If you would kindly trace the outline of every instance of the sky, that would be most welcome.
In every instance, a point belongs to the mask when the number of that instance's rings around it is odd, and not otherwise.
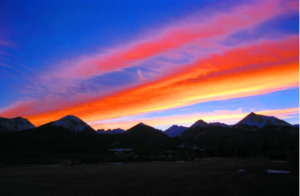
[[[37,126],[59,119],[67,115],[74,115],[80,118],[96,129],[122,128],[127,129],[141,122],[162,130],[166,129],[174,124],[188,126],[200,119],[210,122],[218,122],[234,124],[251,112],[280,118],[292,124],[299,124],[299,0],[247,0],[243,1],[233,0],[224,1],[194,0],[110,0],[64,0],[60,1],[44,0],[1,0],[0,5],[0,117],[12,118],[19,116],[26,118]]]

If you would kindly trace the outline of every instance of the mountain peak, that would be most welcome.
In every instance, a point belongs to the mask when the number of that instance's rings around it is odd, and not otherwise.
[[[127,131],[123,134],[130,135],[137,138],[141,138],[145,139],[146,138],[152,140],[152,139],[154,140],[158,139],[159,140],[168,138],[168,136],[160,130],[157,129],[148,125],[145,125],[144,123],[140,123],[138,124],[127,130],[125,130]]]
[[[239,125],[244,124],[250,126],[259,127],[257,128],[262,128],[269,125],[276,125],[287,126],[291,126],[290,124],[284,121],[272,116],[268,116],[256,114],[253,112],[252,112],[249,114],[239,122],[235,125]]]
[[[139,128],[148,128],[149,127],[154,129],[154,128],[141,122],[135,125],[131,128],[130,129],[136,128],[136,127]],[[128,129],[128,130],[129,130],[129,129]]]
[[[199,120],[192,125],[191,128],[199,126],[204,127],[208,126],[208,123],[207,123],[201,119]]]
[[[144,126],[149,126],[147,125],[142,122],[141,122],[137,125]]]
[[[71,115],[68,115],[64,117],[59,120],[66,120],[71,119],[69,120],[79,121],[77,122],[82,121],[81,119],[75,116]]]
[[[166,130],[163,132],[166,134],[170,137],[174,137],[178,136],[184,131],[188,129],[189,128],[181,126],[175,125],[173,125]]]
[[[4,118],[0,117],[0,132],[8,132],[21,131],[23,130],[35,128],[35,126],[27,119],[20,117],[10,118]]]
[[[77,117],[72,115],[68,115],[56,121],[52,122],[52,125],[56,126],[60,126],[74,131],[77,132],[79,132],[85,130],[86,128],[91,129],[92,129],[89,125],[84,122],[84,121]]]
[[[169,128],[176,128],[180,126],[174,124],[175,125],[173,125]]]

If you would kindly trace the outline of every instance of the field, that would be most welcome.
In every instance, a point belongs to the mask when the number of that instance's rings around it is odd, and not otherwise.
[[[112,164],[66,166],[61,165],[45,166],[2,167],[0,167],[0,195],[6,196],[13,195],[22,195],[26,196],[33,195],[43,196],[54,195],[86,195],[90,196],[95,195],[99,196],[112,195],[140,195],[144,196],[151,195],[157,196],[164,195],[223,195],[251,196],[268,195],[274,196],[279,195],[291,196],[299,194],[299,173],[292,171],[292,165],[286,161],[277,161],[265,159],[235,159],[205,158],[200,161],[188,162],[160,162]],[[292,173],[271,173],[265,172],[269,169],[290,171]]]

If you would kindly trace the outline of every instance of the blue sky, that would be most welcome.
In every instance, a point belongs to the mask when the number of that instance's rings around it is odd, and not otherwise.
[[[274,110],[274,115],[294,124],[299,123],[299,113],[295,109],[286,114],[287,109],[299,108],[299,61],[299,17],[299,2],[294,0],[282,1],[193,1],[148,1],[144,0],[112,1],[11,1],[5,0],[0,2],[0,116],[7,117],[24,116],[36,125],[40,125],[68,114],[73,114],[92,124],[96,128],[113,128],[119,126],[129,127],[139,120],[146,120],[150,118],[172,116],[197,113],[212,115],[214,111],[224,110],[234,112],[267,111]],[[171,117],[175,122],[165,122],[151,121],[155,127],[163,129],[176,123],[176,118]],[[254,81],[250,83],[247,73],[255,75]],[[241,77],[241,83],[237,84],[232,78]],[[237,120],[221,119],[226,123],[232,123]],[[114,119],[117,123],[104,123]],[[191,120],[184,125],[192,124]]]

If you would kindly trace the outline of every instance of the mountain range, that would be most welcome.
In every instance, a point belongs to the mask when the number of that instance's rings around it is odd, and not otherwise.
[[[125,130],[119,128],[111,130],[104,131],[104,129],[99,129],[96,131],[86,123],[77,117],[69,115],[62,118],[52,122],[43,125],[36,128],[31,122],[24,118],[20,117],[8,119],[9,118],[0,118],[0,132],[13,132],[27,130],[29,129],[46,130],[52,131],[50,130],[58,129],[71,131],[75,133],[84,132],[96,133],[101,134],[105,133],[110,134],[120,134],[125,132]],[[236,128],[240,128],[245,126],[247,127],[258,128],[260,129],[271,125],[276,126],[287,126],[291,127],[295,126],[288,123],[287,122],[272,116],[268,116],[256,114],[252,112],[249,114],[236,124],[231,127]],[[165,134],[171,137],[175,137],[179,136],[184,132],[190,129],[198,127],[220,127],[227,128],[231,126],[218,122],[208,123],[200,119],[196,122],[190,127],[186,127],[182,126],[174,125],[169,128],[163,132],[152,127],[151,130],[160,134]],[[130,134],[131,131],[136,129],[143,130],[147,130],[150,126],[146,125],[143,123],[139,123],[139,124],[126,131]],[[140,134],[146,134],[142,130]]]
[[[299,127],[293,126],[286,122],[271,116],[266,116],[250,113],[238,123],[230,126],[225,124],[216,122],[212,123],[208,123],[202,120],[199,120],[189,127],[174,125],[164,131],[155,128],[143,123],[138,124],[125,131],[120,129],[110,130],[95,130],[82,120],[74,116],[70,115],[64,117],[37,127],[35,127],[26,119],[20,117],[11,119],[0,118],[0,163],[17,164],[54,164],[53,160],[69,160],[73,162],[79,161],[83,163],[135,161],[141,162],[145,161],[160,160],[156,157],[163,157],[163,160],[186,160],[193,157],[212,157],[216,156],[225,157],[266,157],[287,158],[293,153],[298,155],[297,150],[299,147]],[[120,149],[128,149],[124,156],[115,153],[120,151]]]

